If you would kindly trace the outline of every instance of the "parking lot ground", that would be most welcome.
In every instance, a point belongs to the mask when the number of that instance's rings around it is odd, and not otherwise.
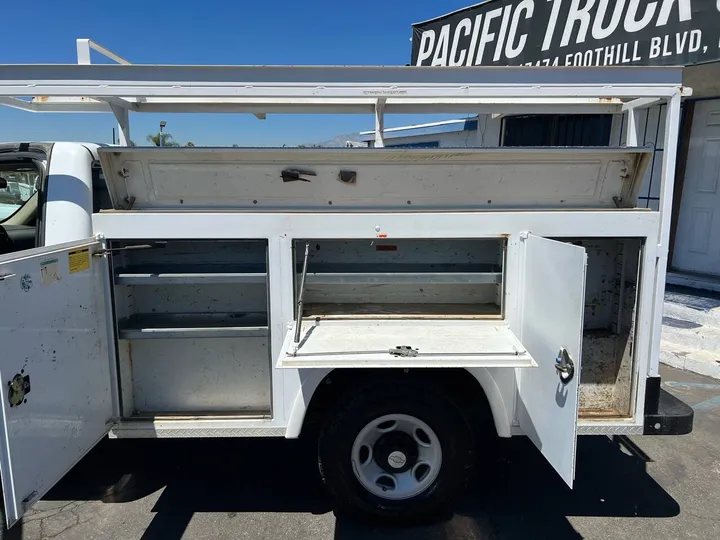
[[[525,437],[501,441],[497,452],[480,464],[476,480],[453,514],[427,526],[406,528],[381,526],[336,517],[319,483],[310,448],[301,442],[278,439],[104,441],[71,471],[30,513],[22,525],[25,540],[53,538],[58,540],[243,539],[430,540],[580,539],[631,538],[635,540],[720,539],[720,381],[662,366],[664,386],[696,409],[694,433],[673,437],[580,437],[578,446],[575,490],[568,489]]]

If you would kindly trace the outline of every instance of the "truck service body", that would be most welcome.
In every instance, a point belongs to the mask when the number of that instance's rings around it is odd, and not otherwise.
[[[92,65],[82,61],[76,66],[0,66],[0,103],[31,111],[112,111],[127,142],[130,112],[372,112],[376,115],[376,148],[146,148],[67,142],[0,144],[0,171],[35,169],[38,190],[0,225],[0,333],[4,347],[0,371],[7,388],[0,405],[0,467],[7,524],[11,525],[102,438],[316,436],[321,475],[340,506],[388,518],[412,518],[440,508],[461,491],[479,452],[496,437],[528,436],[569,486],[573,484],[577,435],[682,434],[692,429],[692,410],[660,388],[658,355],[680,98],[680,68],[440,68]],[[425,111],[596,112],[611,109],[627,117],[627,146],[610,148],[383,149],[383,113]],[[660,211],[636,208],[635,203],[650,151],[637,146],[634,114],[659,100],[668,102]],[[43,99],[19,100],[30,93]]]

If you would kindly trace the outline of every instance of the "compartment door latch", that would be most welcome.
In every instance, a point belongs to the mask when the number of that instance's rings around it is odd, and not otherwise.
[[[318,176],[315,172],[309,169],[297,169],[291,168],[282,170],[281,175],[283,182],[291,182],[296,181],[309,182],[312,180],[302,177],[305,176]]]
[[[573,379],[575,372],[574,364],[567,350],[562,346],[556,359],[555,368],[560,378],[562,384],[566,385]]]
[[[418,350],[413,348],[409,346],[396,346],[394,349],[390,349],[389,352],[390,355],[398,357],[416,357],[418,354]]]

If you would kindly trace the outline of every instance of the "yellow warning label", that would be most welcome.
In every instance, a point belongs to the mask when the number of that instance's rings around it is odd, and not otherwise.
[[[68,255],[69,257],[69,272],[72,273],[88,270],[90,267],[90,259],[89,248],[85,248],[77,250],[70,251]]]

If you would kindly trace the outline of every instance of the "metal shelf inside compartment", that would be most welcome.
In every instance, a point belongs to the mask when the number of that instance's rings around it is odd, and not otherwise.
[[[116,270],[115,283],[120,285],[190,284],[256,283],[265,283],[267,278],[266,265],[263,263],[238,265],[228,264],[201,264],[128,266]]]
[[[269,333],[267,312],[228,312],[226,313],[198,313],[136,314],[119,321],[119,333],[121,339],[145,339],[223,337],[267,337]]]
[[[407,319],[415,320],[426,319],[466,319],[501,318],[500,305],[489,303],[467,303],[463,304],[453,303],[367,303],[360,304],[352,303],[316,303],[304,304],[303,318],[326,319]]]
[[[337,285],[344,284],[400,284],[429,283],[460,284],[490,284],[502,282],[502,267],[494,264],[438,264],[388,263],[382,264],[326,263],[314,264],[310,261],[306,280],[307,284]],[[298,265],[297,270],[299,274],[302,270],[302,265]]]

